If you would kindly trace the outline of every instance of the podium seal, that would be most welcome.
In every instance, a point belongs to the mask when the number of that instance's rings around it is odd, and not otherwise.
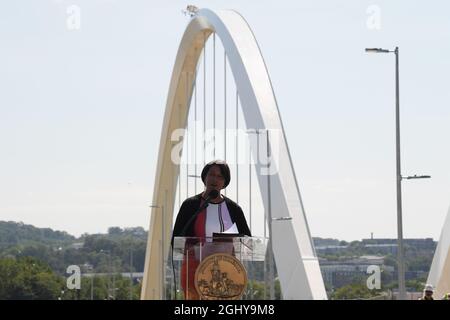
[[[202,300],[236,300],[241,298],[247,285],[247,274],[245,269],[241,262],[233,256],[229,254],[218,253],[209,256],[201,262],[196,271],[194,280],[196,289],[199,295]]]

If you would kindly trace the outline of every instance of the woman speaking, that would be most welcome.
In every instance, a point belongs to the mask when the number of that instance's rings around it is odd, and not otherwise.
[[[203,192],[185,200],[181,206],[175,222],[172,237],[172,242],[174,237],[197,237],[202,243],[206,239],[213,236],[214,233],[220,233],[226,231],[235,225],[239,234],[244,235],[251,236],[244,214],[240,206],[230,199],[222,195],[220,191],[228,186],[230,182],[230,170],[225,161],[217,160],[207,163],[200,174],[205,187]],[[181,273],[181,283],[186,300],[198,300],[199,296],[195,288],[194,280],[195,272],[199,263],[195,257],[194,250],[190,250],[189,257],[184,257]],[[188,284],[186,289],[186,276]]]

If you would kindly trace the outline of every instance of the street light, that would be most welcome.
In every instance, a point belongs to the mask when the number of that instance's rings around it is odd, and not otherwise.
[[[108,279],[108,290],[107,299],[109,300],[111,296],[111,287],[115,287],[114,286],[114,278],[111,286],[111,274],[113,274],[112,267],[112,262],[111,251],[108,249],[102,249],[101,248],[100,253],[107,253],[108,255],[108,259],[107,263],[108,269],[107,267],[108,273],[107,271]]]
[[[371,53],[387,53],[394,52],[396,51],[386,50],[388,49],[376,48],[366,48],[365,51]]]
[[[133,254],[132,247],[130,244],[130,269],[129,267],[130,275],[130,290],[129,294],[130,296],[130,300],[133,300]]]
[[[415,176],[410,176],[402,177],[402,180],[407,179],[407,180],[414,179],[420,179],[431,178],[431,176],[427,175],[423,175],[417,176],[419,175],[413,175]]]
[[[405,274],[404,259],[403,237],[402,216],[402,207],[401,184],[402,179],[411,179],[430,178],[430,176],[416,176],[402,177],[401,172],[400,145],[400,119],[399,86],[399,48],[396,46],[394,50],[390,50],[381,48],[366,48],[365,51],[369,53],[394,53],[396,61],[395,68],[396,101],[396,169],[397,203],[397,218],[398,240],[398,271],[399,293],[399,299],[406,300]]]

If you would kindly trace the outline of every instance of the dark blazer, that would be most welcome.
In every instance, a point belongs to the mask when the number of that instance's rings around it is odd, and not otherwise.
[[[194,232],[195,218],[187,229],[185,235],[181,234],[185,226],[188,222],[191,217],[200,207],[201,199],[201,193],[185,200],[182,204],[176,219],[172,235],[172,244],[173,242],[173,237],[178,236],[194,236]],[[250,228],[249,230],[243,211],[240,206],[236,203],[230,199],[224,196],[224,200],[227,206],[232,222],[236,223],[239,233],[244,235],[251,236]]]

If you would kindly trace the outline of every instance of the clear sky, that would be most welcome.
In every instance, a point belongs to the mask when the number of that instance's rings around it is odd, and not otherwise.
[[[189,19],[180,12],[188,4],[215,9],[235,9],[245,17],[255,34],[267,64],[277,98],[312,235],[350,240],[368,237],[372,231],[375,237],[396,237],[394,90],[394,54],[365,54],[364,47],[400,48],[401,135],[403,175],[429,174],[433,179],[404,181],[403,186],[404,232],[406,237],[438,237],[450,203],[450,26],[448,1],[319,1],[242,1],[72,0],[0,1],[0,220],[21,221],[41,227],[49,227],[75,234],[103,232],[110,226],[148,226],[159,140],[169,81],[179,42]]]

